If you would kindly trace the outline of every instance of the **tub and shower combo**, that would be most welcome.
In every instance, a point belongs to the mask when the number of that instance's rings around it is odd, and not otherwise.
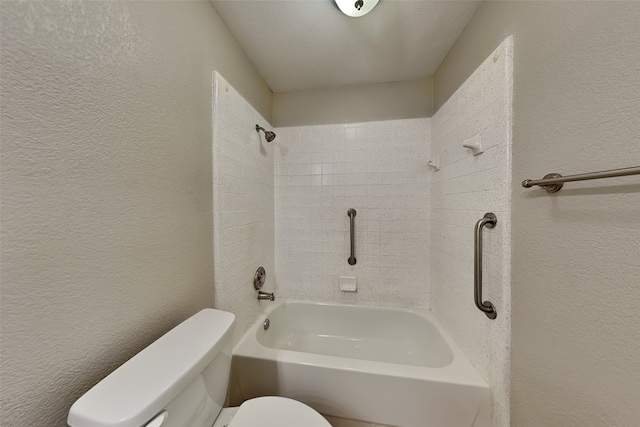
[[[490,388],[429,311],[395,309],[332,304],[285,301],[271,306],[248,331],[233,351],[233,375],[238,398],[245,399],[267,395],[276,395],[293,398],[305,403],[327,416],[402,427],[488,427],[490,423]]]

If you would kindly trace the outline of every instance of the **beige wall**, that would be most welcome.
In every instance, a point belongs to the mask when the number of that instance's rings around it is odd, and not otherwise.
[[[208,2],[2,2],[1,161],[2,233],[1,342],[2,426],[63,426],[70,404],[103,376],[180,321],[204,307],[213,305],[211,130],[212,70],[220,70],[266,118],[271,116],[271,92],[249,62]]]
[[[637,177],[569,184],[557,195],[549,195],[538,189],[522,189],[520,180],[539,177],[551,172],[571,174],[640,164],[640,24],[640,2],[484,2],[434,77],[436,107],[440,106],[506,36],[514,33],[513,220],[512,421],[513,427],[636,426],[640,417],[640,260],[640,182]]]
[[[431,117],[432,113],[433,88],[431,78],[425,78],[416,80],[397,82],[370,84],[337,88],[275,93],[273,111],[273,124],[277,127],[364,122],[397,119],[425,117]]]

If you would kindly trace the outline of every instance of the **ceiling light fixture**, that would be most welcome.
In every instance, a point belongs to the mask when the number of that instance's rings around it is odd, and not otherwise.
[[[352,17],[360,17],[365,15],[371,11],[377,4],[379,0],[335,0],[336,4],[345,15]]]

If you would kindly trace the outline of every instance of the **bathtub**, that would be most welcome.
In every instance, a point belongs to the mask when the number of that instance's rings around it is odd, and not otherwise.
[[[489,387],[428,310],[424,311],[291,301],[271,305],[244,336],[234,349],[232,361],[232,404],[257,396],[278,395],[302,401],[326,416],[401,427],[489,427],[491,397]],[[269,319],[269,329],[264,329],[265,319]]]

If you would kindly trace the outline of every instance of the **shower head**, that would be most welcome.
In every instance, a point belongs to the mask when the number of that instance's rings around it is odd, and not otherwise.
[[[272,131],[268,131],[266,130],[262,127],[257,124],[256,124],[255,128],[257,133],[261,130],[263,131],[265,135],[265,139],[267,142],[271,142],[276,138],[276,134]]]
[[[265,131],[265,138],[267,142],[271,142],[275,139],[276,135],[273,131]]]

